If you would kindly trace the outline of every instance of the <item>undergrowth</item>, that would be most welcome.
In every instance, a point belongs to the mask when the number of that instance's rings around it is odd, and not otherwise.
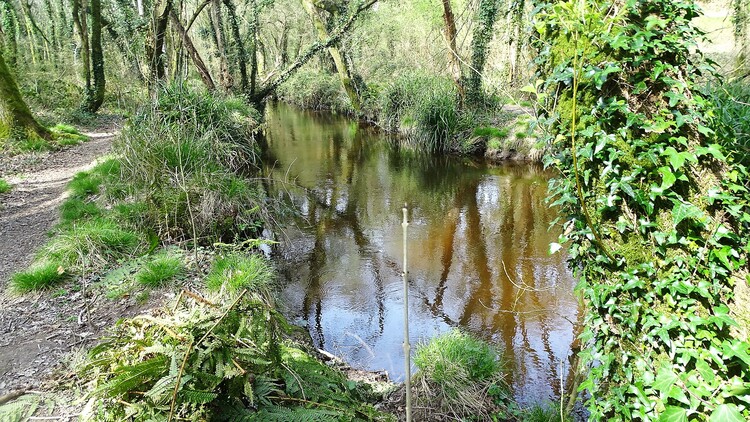
[[[434,338],[428,343],[417,347],[414,358],[418,371],[414,378],[413,385],[417,420],[430,420],[440,414],[447,420],[461,420],[465,418],[475,418],[479,420],[491,420],[493,415],[503,414],[510,404],[508,397],[508,387],[504,382],[503,369],[499,353],[493,346],[466,333],[458,330],[454,330]]]
[[[131,420],[138,421],[173,419],[178,420],[245,420],[249,421],[380,420],[383,416],[362,399],[368,392],[367,387],[347,380],[340,372],[324,365],[290,342],[282,339],[283,332],[288,328],[284,319],[257,291],[244,289],[231,295],[212,295],[204,298],[181,296],[175,304],[153,315],[124,320],[113,329],[111,335],[91,351],[87,362],[80,366],[78,373],[95,404],[87,416],[99,421]]]

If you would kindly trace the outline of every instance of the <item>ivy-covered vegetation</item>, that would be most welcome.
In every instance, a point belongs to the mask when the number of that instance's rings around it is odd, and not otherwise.
[[[547,162],[562,172],[550,191],[553,199],[567,214],[564,237],[586,306],[581,358],[587,377],[581,387],[588,395],[587,405],[594,420],[693,420],[740,421],[750,417],[750,351],[745,327],[738,326],[736,317],[748,311],[734,304],[735,290],[747,288],[750,221],[747,170],[726,154],[717,137],[728,133],[712,129],[716,108],[699,91],[700,76],[709,77],[714,71],[695,49],[701,34],[690,22],[700,13],[696,3],[658,0],[630,0],[624,3],[589,0],[542,3],[535,18],[539,70],[543,80],[537,93],[545,108],[540,120],[556,153]]]

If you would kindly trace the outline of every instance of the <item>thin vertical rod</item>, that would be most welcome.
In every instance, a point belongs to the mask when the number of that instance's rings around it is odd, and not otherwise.
[[[403,210],[403,220],[402,224],[403,232],[403,251],[404,257],[402,278],[403,276],[404,298],[404,341],[403,346],[405,358],[405,376],[406,398],[406,421],[411,422],[411,413],[412,409],[411,400],[411,365],[410,352],[409,331],[408,298],[409,294],[408,289],[407,251],[407,243],[408,211],[405,203],[402,212]]]

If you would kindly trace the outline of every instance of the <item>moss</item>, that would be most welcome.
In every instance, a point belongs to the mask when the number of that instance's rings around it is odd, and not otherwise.
[[[2,179],[0,179],[0,194],[6,193],[10,191],[12,188],[12,187],[6,180]]]

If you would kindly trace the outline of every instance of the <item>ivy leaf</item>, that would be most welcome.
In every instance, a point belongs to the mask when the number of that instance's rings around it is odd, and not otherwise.
[[[689,218],[691,219],[695,219],[702,222],[705,220],[705,216],[702,210],[695,206],[689,203],[677,202],[674,206],[672,211],[673,217],[673,222],[675,226],[684,220]]]
[[[678,376],[674,372],[669,364],[665,364],[658,372],[655,380],[653,386],[653,388],[660,392],[668,393],[673,384],[678,380]]]
[[[744,422],[745,420],[736,405],[732,404],[721,404],[712,412],[708,422]]]
[[[665,410],[660,416],[658,420],[660,422],[687,422],[687,410],[683,408],[672,406],[668,406]]]
[[[662,167],[658,169],[658,172],[662,174],[662,180],[661,189],[666,190],[675,184],[674,183],[677,179],[674,173],[667,167]]]

